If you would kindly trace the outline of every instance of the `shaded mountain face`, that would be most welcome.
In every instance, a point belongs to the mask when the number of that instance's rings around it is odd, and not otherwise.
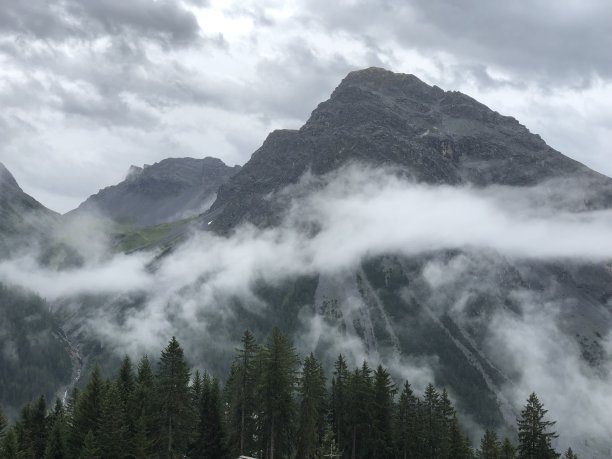
[[[204,224],[212,220],[211,228],[224,232],[245,221],[264,226],[278,223],[279,209],[274,209],[267,195],[297,181],[307,171],[320,175],[334,170],[347,163],[356,161],[373,166],[393,167],[406,176],[419,182],[454,185],[470,183],[481,187],[489,185],[530,186],[549,180],[565,178],[580,179],[587,188],[594,186],[599,191],[578,204],[593,207],[605,206],[612,202],[612,188],[608,179],[556,151],[512,117],[503,116],[464,94],[428,85],[412,75],[400,74],[377,68],[351,72],[332,93],[331,98],[317,107],[305,125],[298,130],[281,130],[272,132],[239,173],[223,186],[209,214],[203,218]]]
[[[42,237],[47,233],[49,226],[57,223],[59,215],[48,209],[22,190],[13,176],[4,165],[0,162],[0,259],[16,251],[24,245],[32,245],[36,239]]]
[[[229,167],[219,159],[208,157],[203,159],[183,158],[171,158],[143,168],[132,166],[125,180],[114,186],[107,187],[89,198],[68,215],[79,215],[88,212],[94,212],[111,219],[141,227],[191,217],[205,211],[214,201],[218,188],[229,180],[240,168],[239,166]]]

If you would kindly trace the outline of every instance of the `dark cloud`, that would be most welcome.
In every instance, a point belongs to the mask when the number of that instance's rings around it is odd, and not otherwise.
[[[169,0],[150,1],[146,0],[132,0],[128,1],[118,0],[30,0],[26,2],[10,0],[0,0],[0,33],[58,42],[75,39],[90,40],[106,36],[128,35],[135,40],[148,39],[156,40],[165,46],[185,45],[197,42],[200,32],[199,25],[194,15],[183,7],[181,2]]]
[[[349,7],[342,3],[317,0],[314,4],[309,0],[306,16],[324,25],[330,32],[345,31],[357,36],[377,36],[379,40],[392,39],[404,47],[425,52],[445,52],[457,58],[464,64],[496,67],[514,75],[522,75],[526,78],[572,86],[588,85],[594,76],[608,79],[612,78],[612,61],[608,57],[612,44],[612,9],[606,0],[580,2],[569,0],[555,2],[543,0],[528,2],[484,2],[476,0],[453,1],[433,0],[414,0],[410,2],[399,0],[388,0],[381,2],[357,1]]]

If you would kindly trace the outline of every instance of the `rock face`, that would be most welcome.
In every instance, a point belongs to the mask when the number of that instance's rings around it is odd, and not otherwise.
[[[223,232],[246,220],[258,225],[273,225],[278,212],[271,208],[266,196],[297,180],[308,170],[315,174],[325,174],[353,160],[375,166],[391,166],[417,181],[433,184],[456,184],[528,186],[552,179],[573,178],[595,186],[600,192],[589,197],[583,205],[602,206],[612,203],[612,188],[608,179],[556,151],[512,117],[501,115],[466,95],[426,84],[413,75],[397,74],[377,67],[350,73],[335,90],[329,100],[320,104],[303,127],[298,130],[281,130],[272,132],[239,173],[220,189],[219,195],[205,221],[214,220],[211,228]]]
[[[22,190],[13,176],[4,165],[0,162],[0,258],[9,254],[13,251],[17,250],[23,245],[32,244],[37,237],[42,237],[49,228],[49,224],[56,223],[59,217],[56,213],[48,209]]]
[[[143,168],[132,166],[129,170],[125,180],[117,185],[108,187],[89,198],[70,214],[76,215],[92,211],[113,219],[139,226],[146,226],[194,216],[206,210],[214,201],[218,188],[229,180],[240,168],[239,166],[229,167],[219,159],[208,157],[203,159],[183,158],[171,158]]]

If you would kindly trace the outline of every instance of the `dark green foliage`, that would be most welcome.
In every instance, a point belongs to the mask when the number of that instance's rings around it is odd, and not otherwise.
[[[159,412],[159,421],[158,425],[159,431],[158,443],[160,454],[164,457],[171,458],[186,450],[191,436],[195,413],[191,403],[191,397],[189,385],[190,379],[190,372],[184,358],[183,351],[175,337],[173,337],[166,348],[162,352],[159,364],[156,389]]]
[[[349,373],[346,361],[342,355],[339,355],[334,365],[334,372],[332,380],[331,395],[331,406],[333,430],[340,450],[347,452],[350,444],[348,440],[350,437],[348,430],[347,417],[348,413],[349,401],[348,387],[349,381]]]
[[[2,459],[19,459],[19,447],[16,433],[14,428],[10,428],[0,443],[0,451]]]
[[[102,405],[99,430],[97,434],[98,449],[101,455],[106,458],[116,458],[121,457],[127,452],[128,440],[128,431],[129,427],[119,388],[120,380],[110,382],[105,392]]]
[[[8,424],[8,422],[6,418],[2,409],[2,407],[0,404],[0,441],[4,437],[6,428],[7,428]]]
[[[371,409],[371,421],[372,453],[371,457],[374,459],[383,459],[392,456],[393,447],[392,417],[394,406],[394,397],[396,389],[387,370],[379,365],[374,373],[373,380],[373,389]]]
[[[574,454],[571,448],[568,448],[563,457],[563,459],[578,459],[578,456]]]
[[[298,434],[297,449],[297,456],[301,458],[308,459],[315,458],[320,448],[321,438],[323,434],[326,408],[326,399],[325,378],[322,366],[315,358],[312,354],[304,360],[302,372],[299,382],[299,394],[300,400]]]
[[[257,385],[259,390],[259,436],[261,440],[261,447],[267,459],[273,459],[277,457],[287,457],[291,455],[295,436],[294,422],[295,416],[295,399],[294,399],[298,358],[288,338],[278,328],[274,328],[266,346],[262,346],[259,350],[257,358],[260,372]]]
[[[416,459],[418,456],[418,444],[417,439],[419,427],[418,424],[418,401],[413,392],[409,383],[405,382],[403,389],[400,395],[395,416],[395,429],[396,449],[400,459]]]
[[[500,451],[500,459],[514,459],[515,457],[515,449],[510,440],[506,437],[502,443]]]
[[[322,367],[313,354],[304,359],[301,375],[297,376],[298,358],[289,340],[277,329],[273,329],[265,346],[257,347],[251,333],[246,332],[223,391],[218,380],[206,373],[195,372],[193,382],[181,348],[174,337],[162,352],[156,376],[146,356],[141,359],[135,372],[129,359],[125,358],[118,373],[111,380],[103,381],[96,366],[83,390],[73,389],[65,407],[59,399],[49,412],[44,396],[24,405],[14,425],[8,427],[0,412],[0,458],[17,459],[107,459],[118,458],[151,459],[188,457],[226,459],[237,457],[241,444],[246,454],[263,459],[294,457],[308,459],[327,457],[360,459],[558,459],[549,442],[557,435],[550,430],[554,423],[545,419],[546,412],[534,393],[530,396],[518,422],[519,442],[518,456],[507,437],[501,444],[495,432],[486,430],[476,456],[462,429],[446,390],[438,391],[431,383],[420,398],[406,381],[398,398],[389,372],[380,365],[373,372],[366,362],[351,371],[342,356],[336,362],[329,399]],[[577,459],[570,448],[563,459]]]
[[[197,434],[193,456],[203,459],[223,459],[228,457],[224,441],[221,407],[221,401],[220,388],[218,380],[206,374],[203,379],[202,384],[202,392],[199,404],[199,418],[197,422]]]
[[[94,433],[90,430],[85,436],[81,450],[78,456],[81,459],[97,459],[101,457],[99,450],[97,447],[97,442]]]
[[[557,437],[556,433],[550,430],[556,423],[545,419],[547,411],[534,392],[529,397],[518,421],[518,435],[519,439],[518,454],[518,459],[553,459],[560,456],[554,451],[551,445],[551,440]]]
[[[79,394],[74,411],[74,415],[71,426],[68,439],[68,443],[69,450],[72,456],[78,456],[82,450],[85,437],[90,430],[95,437],[100,429],[100,422],[102,414],[103,390],[103,381],[102,381],[99,367],[96,365],[88,382],[81,394]]]
[[[486,430],[484,435],[481,441],[479,455],[479,459],[500,459],[501,451],[501,445],[495,432],[490,430]]]
[[[225,399],[228,407],[227,436],[228,448],[233,456],[246,455],[254,455],[258,448],[255,437],[257,429],[256,418],[256,386],[257,382],[256,367],[256,357],[258,350],[254,335],[246,329],[241,340],[242,346],[236,350],[237,354],[230,371],[225,393]]]

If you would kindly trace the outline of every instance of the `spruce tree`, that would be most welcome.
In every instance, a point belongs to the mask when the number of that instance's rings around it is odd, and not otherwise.
[[[40,396],[37,401],[33,404],[30,412],[30,416],[26,425],[27,436],[29,444],[29,448],[34,456],[35,457],[44,457],[49,428],[47,420],[47,405],[44,396]]]
[[[257,427],[256,418],[256,392],[257,388],[256,359],[258,348],[254,335],[247,329],[241,338],[241,347],[236,350],[236,356],[232,365],[225,392],[225,397],[228,407],[228,425],[227,440],[229,448],[233,456],[255,454],[257,447],[255,441]]]
[[[515,459],[515,448],[507,437],[505,437],[503,442],[502,443],[500,453],[500,459]]]
[[[423,403],[422,407],[423,411],[425,435],[424,440],[424,451],[425,455],[424,459],[438,459],[441,455],[441,447],[443,443],[443,438],[445,434],[441,414],[439,409],[440,405],[440,395],[431,382],[425,390]]]
[[[133,365],[131,359],[127,356],[125,356],[120,367],[116,381],[118,392],[124,418],[121,422],[126,426],[125,433],[126,436],[125,440],[128,447],[128,452],[133,455],[131,448],[136,429],[137,415],[135,395],[135,390],[136,384]]]
[[[6,417],[5,417],[1,404],[0,407],[0,441],[1,441],[5,434],[8,426],[8,422]]]
[[[578,459],[578,456],[573,452],[571,448],[568,448],[563,457],[563,459]]]
[[[271,459],[290,456],[293,448],[295,403],[294,396],[296,381],[296,369],[298,362],[297,356],[288,338],[276,327],[273,330],[266,346],[261,347],[258,354],[258,359],[261,366],[261,371],[258,384],[260,400],[260,416],[259,421],[260,436],[265,457]]]
[[[380,364],[374,372],[371,410],[372,442],[371,446],[373,459],[384,459],[392,456],[393,450],[392,417],[394,406],[394,397],[396,389],[387,370],[386,371]]]
[[[109,458],[116,458],[121,457],[129,451],[127,450],[128,444],[127,435],[129,427],[126,422],[126,417],[120,393],[118,381],[111,381],[103,397],[99,430],[96,438],[98,443],[98,449],[102,457]]]
[[[191,434],[194,412],[191,405],[191,396],[189,387],[190,373],[184,358],[183,350],[174,336],[161,354],[157,380],[157,401],[159,405],[159,446],[162,457],[170,458],[184,454],[187,448]]]
[[[334,364],[334,371],[332,379],[331,396],[332,421],[337,443],[342,451],[348,452],[350,443],[348,440],[350,434],[347,430],[347,422],[346,418],[348,414],[349,409],[348,405],[349,401],[348,390],[349,373],[346,361],[341,353]]]
[[[55,419],[46,445],[44,457],[46,459],[66,459],[68,456],[64,419],[60,417]]]
[[[221,409],[221,405],[220,388],[218,380],[205,374],[202,383],[202,393],[199,404],[198,436],[195,444],[195,448],[193,456],[204,459],[223,459],[228,456],[225,446],[224,440]]]
[[[312,354],[304,360],[302,373],[299,382],[299,391],[300,401],[298,435],[297,456],[301,458],[308,459],[315,458],[318,452],[325,422],[326,402],[325,376],[321,365]]]
[[[19,447],[16,433],[14,428],[9,428],[5,434],[0,444],[0,456],[4,459],[19,459],[21,455],[19,453]]]
[[[100,453],[97,446],[97,442],[94,433],[90,429],[84,437],[83,444],[80,452],[77,457],[80,459],[97,459],[101,458]]]
[[[406,381],[399,398],[397,409],[395,415],[394,429],[396,442],[396,448],[399,454],[399,459],[415,459],[418,457],[417,450],[417,424],[418,426],[417,400],[408,381]]]
[[[442,458],[457,459],[470,459],[471,455],[471,450],[468,439],[463,436],[456,416],[453,416],[453,418],[450,422],[449,435],[449,441],[448,452],[441,456]]]
[[[134,409],[136,429],[134,441],[135,443],[135,450],[134,454],[146,457],[151,455],[155,452],[156,436],[158,429],[158,418],[156,410],[157,406],[155,396],[154,377],[150,362],[146,355],[140,359],[137,370],[134,393]]]
[[[501,451],[501,445],[495,432],[491,430],[486,430],[484,435],[481,440],[480,447],[479,455],[479,459],[500,459]]]
[[[518,421],[518,435],[519,439],[518,454],[518,459],[552,459],[560,457],[551,446],[551,440],[557,437],[556,432],[549,430],[554,426],[555,422],[546,420],[545,418],[547,411],[534,392],[529,397]]]
[[[70,426],[68,438],[69,448],[70,454],[74,457],[78,457],[82,450],[84,439],[88,432],[91,431],[93,436],[96,436],[100,426],[103,394],[103,382],[101,376],[99,367],[96,365],[84,390],[78,395],[78,399],[74,411],[74,416]]]

